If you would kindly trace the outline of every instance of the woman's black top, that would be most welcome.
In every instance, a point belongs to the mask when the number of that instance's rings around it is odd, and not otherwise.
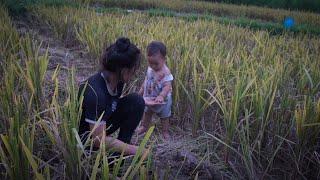
[[[105,123],[110,118],[112,114],[117,108],[118,101],[122,93],[123,87],[123,83],[119,83],[117,86],[117,94],[114,96],[110,95],[107,88],[106,82],[101,73],[97,73],[89,78],[89,79],[80,85],[79,92],[79,96],[83,92],[82,114],[81,116],[79,130],[79,134],[82,135],[91,130],[89,124],[95,124],[95,122],[99,120],[100,116],[103,114],[101,121],[101,123]]]

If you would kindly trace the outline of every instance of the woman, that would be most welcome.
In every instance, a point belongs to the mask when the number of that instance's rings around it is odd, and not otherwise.
[[[80,122],[79,133],[85,139],[87,139],[89,133],[92,132],[92,138],[94,141],[94,147],[98,148],[102,139],[105,139],[107,146],[112,148],[119,152],[124,151],[125,154],[130,155],[134,155],[139,147],[129,144],[132,136],[142,117],[145,105],[142,97],[137,94],[131,94],[124,97],[119,97],[121,96],[124,84],[128,82],[135,73],[140,64],[141,54],[140,50],[126,38],[119,38],[116,42],[105,49],[101,57],[101,70],[93,76],[89,77],[87,81],[80,85],[79,93],[83,92],[83,102],[82,106],[83,110]],[[120,128],[120,131],[117,139],[107,136],[113,133]]]

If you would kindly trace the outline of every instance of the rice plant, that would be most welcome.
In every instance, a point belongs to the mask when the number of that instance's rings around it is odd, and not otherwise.
[[[36,41],[35,43],[28,35],[26,38],[21,39],[20,43],[21,51],[22,49],[21,57],[23,60],[22,64],[24,64],[26,68],[24,68],[19,65],[18,65],[20,73],[24,78],[26,82],[26,87],[28,87],[31,93],[30,104],[34,104],[36,108],[34,109],[38,112],[40,109],[41,104],[45,103],[45,100],[43,96],[43,88],[42,88],[47,67],[49,58],[48,57],[48,53],[47,51],[44,55],[40,55],[39,52],[41,45],[42,44],[38,45]],[[28,108],[31,109],[31,107]]]
[[[1,85],[1,92],[0,96],[1,100],[1,107],[4,107],[0,115],[4,120],[1,126],[2,131],[1,138],[1,146],[0,148],[1,160],[6,170],[5,176],[12,179],[30,179],[34,176],[29,171],[33,169],[35,178],[36,177],[40,179],[43,177],[38,173],[37,162],[39,162],[33,158],[33,147],[35,138],[36,120],[35,114],[30,111],[29,98],[23,95],[26,93],[24,83],[21,83],[25,80],[22,74],[19,70],[19,65],[15,64],[15,56],[12,57],[10,64],[6,66],[4,79],[5,83]]]
[[[0,62],[2,66],[5,66],[6,64],[5,60],[10,58],[10,56],[15,55],[17,52],[19,47],[17,45],[19,41],[19,37],[18,33],[14,27],[12,23],[11,19],[8,14],[7,9],[1,5],[0,8],[0,17],[1,15],[0,23],[1,27],[0,28]]]
[[[234,17],[239,16],[252,18],[257,19],[261,19],[265,21],[269,21],[282,22],[285,17],[291,16],[296,20],[298,24],[309,24],[315,27],[319,26],[319,15],[315,13],[305,12],[292,11],[280,9],[275,9],[260,7],[240,5],[226,4],[219,2],[190,1],[178,0],[171,1],[167,0],[160,1],[152,0],[136,0],[126,1],[104,0],[96,0],[102,3],[107,7],[120,7],[128,9],[165,9],[172,10],[180,12],[191,12],[204,13],[211,14],[219,16],[229,16]]]
[[[49,25],[57,38],[65,39],[69,38],[82,44],[93,58],[98,59],[102,49],[120,36],[127,36],[143,50],[151,40],[160,40],[166,44],[168,51],[167,63],[174,76],[173,96],[174,100],[174,116],[180,121],[175,123],[188,132],[190,128],[194,138],[205,130],[211,140],[206,143],[207,148],[201,148],[202,144],[197,144],[197,152],[206,154],[211,161],[225,167],[218,170],[225,177],[240,177],[246,179],[282,177],[318,178],[319,164],[318,158],[319,112],[320,70],[319,52],[320,46],[319,37],[298,33],[294,35],[289,33],[273,35],[266,31],[258,31],[226,24],[221,24],[211,19],[195,19],[191,21],[184,18],[174,17],[159,17],[137,12],[131,13],[97,12],[90,8],[52,7],[39,6],[28,9],[37,19],[36,23]],[[134,178],[149,179],[150,159],[146,154],[152,149],[142,150],[151,134],[151,130],[146,136],[136,157],[127,157],[122,154],[118,160],[114,161],[114,169],[109,168],[111,151],[102,140],[100,151],[88,153],[85,148],[92,145],[91,139],[83,144],[77,134],[77,129],[81,112],[75,80],[75,69],[69,69],[67,79],[63,80],[58,78],[62,70],[60,66],[54,71],[51,80],[54,84],[53,95],[50,101],[43,99],[44,79],[48,58],[48,53],[40,55],[38,50],[40,46],[29,37],[19,39],[10,21],[9,16],[5,15],[6,21],[0,21],[6,27],[4,36],[0,35],[1,40],[11,37],[9,41],[1,41],[1,49],[4,53],[6,68],[2,68],[4,81],[0,82],[1,113],[0,118],[5,120],[1,125],[1,144],[0,155],[3,166],[7,171],[2,173],[7,177],[16,178],[19,168],[23,167],[23,176],[29,178],[35,177],[39,179],[58,173],[61,177],[66,176],[71,179],[86,178],[97,179],[101,178],[110,179],[115,178],[119,173],[124,178]],[[196,3],[194,7],[178,7],[179,2],[172,3],[168,1],[132,1],[129,7],[164,7],[186,11],[192,10],[201,11],[226,11],[234,15],[254,16],[279,21],[285,15],[294,15],[300,21],[310,18],[310,23],[317,24],[318,15],[289,11],[271,10],[240,6],[226,6],[206,7],[207,3],[191,1],[187,3]],[[39,150],[33,148],[37,141],[35,134],[39,124],[43,134],[53,148],[54,155],[53,160],[59,161],[58,165],[44,161],[42,157],[35,156]],[[142,79],[137,78],[129,89],[133,91]],[[124,6],[126,1],[106,1],[117,5]],[[121,164],[131,158],[132,163],[121,169]],[[146,63],[142,63],[140,74],[144,73]],[[63,168],[64,172],[57,172],[55,165]],[[11,138],[10,132],[18,138]],[[3,8],[0,13],[7,14]],[[5,152],[12,152],[7,157]],[[148,164],[143,164],[148,158]]]

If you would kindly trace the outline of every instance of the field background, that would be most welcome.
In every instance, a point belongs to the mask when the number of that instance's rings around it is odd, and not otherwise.
[[[0,11],[0,55],[1,61],[0,108],[0,176],[6,179],[113,179],[117,176],[126,179],[248,179],[320,179],[320,173],[320,35],[319,1],[311,1],[302,5],[300,1],[273,1],[267,4],[262,1],[243,1],[244,5],[237,5],[214,2],[173,0],[134,0],[130,1],[98,0],[79,1],[73,0],[44,0],[6,1],[2,0]],[[81,144],[77,135],[77,129],[81,110],[77,96],[78,84],[97,71],[99,67],[98,60],[104,46],[113,42],[120,36],[128,37],[142,49],[144,54],[146,45],[153,40],[164,41],[168,50],[168,64],[175,78],[173,91],[174,101],[170,132],[172,137],[168,142],[161,138],[161,125],[155,116],[154,120],[156,125],[144,136],[134,136],[132,143],[145,147],[150,151],[150,155],[139,153],[134,157],[123,156],[116,162],[115,168],[111,169],[107,166],[112,152],[104,143],[98,152],[91,152],[84,149],[92,143]],[[145,58],[138,73],[131,83],[126,86],[126,93],[136,92],[141,84],[147,66]],[[283,27],[283,21],[287,16],[295,19],[295,26],[290,29]],[[254,6],[250,4],[267,6],[287,9],[276,9]],[[124,166],[119,165],[124,161]]]

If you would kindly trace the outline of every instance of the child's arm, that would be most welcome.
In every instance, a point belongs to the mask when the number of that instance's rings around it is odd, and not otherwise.
[[[157,102],[161,103],[165,100],[164,99],[168,94],[168,93],[172,91],[172,88],[171,81],[168,81],[164,83],[164,86],[161,92],[157,97],[155,100]]]

